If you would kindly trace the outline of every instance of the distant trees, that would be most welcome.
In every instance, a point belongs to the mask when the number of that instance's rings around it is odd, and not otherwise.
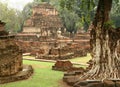
[[[75,33],[77,32],[78,28],[80,28],[80,25],[77,24],[80,23],[80,18],[73,9],[74,1],[74,0],[71,1],[67,0],[60,0],[59,3],[59,7],[58,8],[59,14],[62,20],[62,22],[67,31],[70,33],[70,37],[73,38]]]
[[[46,2],[48,2],[49,4],[50,0],[34,0],[34,3]]]
[[[30,16],[31,18],[32,12],[33,3],[29,3],[25,5],[22,11],[23,19],[25,20],[29,18]]]
[[[82,7],[81,2],[84,2],[84,0],[80,1],[82,0],[71,0],[73,1],[67,0],[56,0],[58,1],[54,0],[34,0],[34,2],[32,3],[28,3],[24,8],[22,12],[23,12],[24,19],[28,18],[32,15],[30,15],[31,13],[31,9],[33,5],[43,2],[48,2],[56,7],[56,8],[59,12],[59,14],[62,19],[62,21],[64,25],[65,26],[67,31],[70,32],[70,36],[74,36],[72,35],[77,32],[77,30],[81,28],[83,25],[85,30],[86,28],[86,31],[89,26],[91,19],[89,18],[91,18],[89,14],[91,14],[92,18],[93,16],[93,9],[91,9],[95,6],[89,6],[90,9],[88,13],[85,12],[87,12],[86,9],[87,7],[83,5]]]
[[[116,4],[116,0],[113,1],[113,6],[111,10],[111,15],[110,15],[112,20],[115,25],[115,27],[120,27],[120,23],[119,25],[120,21],[120,3]]]
[[[60,11],[60,15],[62,18],[63,22],[65,26],[69,33],[70,32],[71,34],[71,30],[73,32],[75,32],[82,27],[84,27],[84,29],[86,32],[88,28],[90,23],[91,23],[92,18],[93,19],[94,14],[94,10],[93,8],[95,7],[95,3],[93,0],[93,3],[89,5],[86,5],[86,2],[90,1],[88,0],[89,1],[83,0],[71,0],[73,1],[67,0],[60,0],[60,4],[59,4],[60,6],[58,10]],[[65,20],[66,19],[67,19],[69,20]],[[69,19],[68,18],[69,15]],[[87,10],[88,9],[90,10]],[[70,27],[67,27],[68,26]]]
[[[87,27],[88,28],[92,18],[90,17],[93,17],[93,8],[95,7],[94,3],[96,2],[93,2],[93,5],[91,5],[88,7],[85,5],[81,5],[81,2],[85,4],[86,2],[83,1],[85,0],[71,0],[73,1],[67,0],[34,0],[34,2],[30,4],[29,2],[25,7],[24,6],[23,13],[24,17],[27,18],[28,16],[28,19],[30,15],[28,14],[31,14],[31,9],[33,5],[38,4],[42,2],[47,2],[55,6],[56,8],[59,12],[59,14],[62,19],[62,21],[64,25],[65,26],[67,31],[70,32],[70,35],[73,36],[73,34],[77,32],[77,30],[81,28],[83,25],[85,30],[86,29],[87,31]],[[89,9],[89,10],[87,13],[86,8],[90,8]],[[90,14],[92,15],[89,15]]]
[[[22,18],[23,20],[22,13],[21,12],[16,10],[12,8],[8,8],[8,7],[7,3],[4,3],[0,2],[0,20],[1,20],[6,23],[6,26],[5,27],[6,31],[10,32],[14,32],[15,33],[21,31],[21,24],[23,23]]]
[[[8,8],[8,4],[6,3],[4,3],[0,2],[0,20],[1,20],[6,23],[5,29],[10,32],[15,33],[22,31],[23,25],[24,25],[24,21],[30,17],[31,17],[32,13],[32,8],[35,3],[31,2],[33,3],[30,3],[26,4],[22,11],[17,10],[12,8]],[[35,0],[37,1],[39,0]]]
[[[74,12],[76,16],[77,14],[79,18],[79,22],[77,19],[76,23],[82,25],[78,27],[80,28],[82,26],[83,26],[85,31],[87,31],[88,28],[90,24],[93,20],[95,15],[95,13],[98,3],[97,4],[98,0],[71,0],[73,1],[69,0],[59,0],[59,4],[58,11],[59,11],[61,16],[65,15],[65,14],[67,11],[71,12],[69,13]],[[120,16],[120,11],[119,7],[120,9],[120,4],[118,4],[120,3],[116,4],[116,0],[114,0],[113,3],[113,8],[111,10],[111,15],[110,17],[114,20],[112,20],[116,27],[120,27],[119,23],[120,21],[119,22]],[[63,23],[64,23],[66,22],[64,18],[66,18],[64,17],[66,16],[62,17]],[[71,14],[66,14],[66,15],[70,15]],[[69,22],[71,21],[66,21]],[[66,25],[65,23],[64,25]],[[67,30],[69,30],[68,28]],[[74,31],[74,28],[73,29]]]
[[[31,3],[27,3],[29,4],[25,5],[24,9],[22,11],[18,11],[14,9],[10,8],[9,9],[7,4],[4,4],[0,2],[0,20],[4,21],[5,23],[6,21],[6,27],[5,27],[7,31],[13,32],[17,32],[21,31],[25,20],[29,18],[30,16],[31,18],[32,11],[32,7],[36,4],[43,2],[48,2],[56,7],[59,12],[60,17],[61,16],[63,23],[66,28],[68,32],[73,33],[74,33],[83,26],[86,31],[87,31],[87,30],[89,26],[89,25],[93,19],[94,18],[94,14],[96,9],[98,0],[94,1],[96,0],[71,0],[73,1],[69,0],[35,0]],[[113,9],[111,11],[111,17],[113,21],[113,24],[114,22],[116,27],[120,27],[119,22],[120,16],[119,11],[120,13],[120,6],[119,4],[115,4],[115,3],[115,2],[117,0],[113,1]],[[91,1],[90,3],[88,2]],[[87,6],[86,4],[87,2]]]
[[[64,26],[69,33],[70,33],[70,37],[72,38],[77,31],[77,29],[78,29],[80,25],[79,24],[80,19],[78,15],[76,14],[74,13],[76,12],[70,12],[69,10],[65,9],[63,9],[60,14],[60,15],[62,19],[62,23],[63,21]]]

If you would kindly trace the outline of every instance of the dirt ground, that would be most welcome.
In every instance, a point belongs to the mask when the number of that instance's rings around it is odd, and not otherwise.
[[[66,84],[66,83],[61,80],[60,79],[59,83],[61,86],[62,87],[73,87]]]

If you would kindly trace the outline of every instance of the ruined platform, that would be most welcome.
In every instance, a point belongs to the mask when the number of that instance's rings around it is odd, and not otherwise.
[[[77,70],[74,70],[64,73],[63,80],[65,82],[69,85],[75,87],[120,87],[120,79],[116,79],[106,80],[107,79],[100,81],[102,80],[85,80],[81,78],[80,78],[83,74],[84,73],[88,72],[90,70],[93,63],[92,60],[88,60],[90,61],[86,63],[89,64],[88,67],[87,66],[85,70],[83,69],[82,68],[76,71]]]
[[[74,85],[73,87],[120,87],[120,80],[106,80],[102,81],[92,80],[88,80],[86,81],[81,81]]]
[[[2,84],[16,81],[21,80],[27,79],[33,74],[33,70],[32,66],[28,65],[23,65],[23,67],[22,71],[19,72],[13,75],[9,76],[0,77],[0,84]]]
[[[60,61],[56,61],[55,65],[53,66],[52,67],[53,70],[65,71],[71,69],[73,65],[70,61],[62,61],[58,60]]]
[[[70,61],[66,60],[60,60],[56,61],[56,62],[52,67],[53,70],[64,71],[69,71],[67,72],[75,71],[77,73],[83,73],[85,71],[84,68],[80,67],[74,67],[72,63]]]
[[[81,73],[73,72],[74,71],[67,73],[64,74],[63,81],[67,83],[69,85],[73,87],[120,87],[120,79],[106,80],[101,81],[99,80],[81,80],[83,79],[80,80]]]

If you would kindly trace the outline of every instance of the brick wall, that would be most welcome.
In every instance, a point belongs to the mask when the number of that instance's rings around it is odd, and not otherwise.
[[[14,38],[12,36],[12,39],[9,35],[9,37],[5,36],[6,38],[3,39],[3,37],[1,38],[0,36],[0,76],[7,76],[15,74],[20,71],[22,70],[22,52],[21,51],[15,42]]]

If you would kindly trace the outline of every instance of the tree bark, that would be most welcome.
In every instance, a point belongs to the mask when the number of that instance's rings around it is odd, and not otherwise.
[[[91,52],[93,64],[92,68],[88,72],[84,74],[81,78],[95,80],[99,80],[110,79],[108,80],[115,79],[120,79],[120,73],[119,75],[120,69],[120,51],[119,53],[120,47],[120,28],[116,29],[114,29],[110,26],[109,21],[109,15],[112,5],[112,0],[99,0],[98,6],[94,21],[93,22],[93,29],[91,31],[91,38],[90,43],[92,52],[91,50]]]

